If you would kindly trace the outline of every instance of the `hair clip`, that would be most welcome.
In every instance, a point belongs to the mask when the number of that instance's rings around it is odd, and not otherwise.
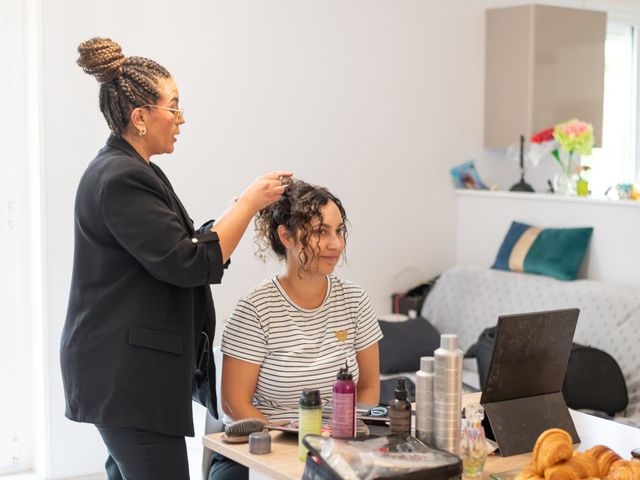
[[[285,188],[293,184],[293,179],[290,177],[281,176],[280,175],[279,180],[284,188],[285,186]]]

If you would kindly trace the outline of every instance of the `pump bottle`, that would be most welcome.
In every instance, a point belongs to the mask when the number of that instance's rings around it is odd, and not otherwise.
[[[355,437],[356,403],[356,386],[353,380],[352,374],[348,371],[348,365],[345,363],[345,367],[340,369],[333,387],[332,420],[332,436],[336,438],[344,438]]]

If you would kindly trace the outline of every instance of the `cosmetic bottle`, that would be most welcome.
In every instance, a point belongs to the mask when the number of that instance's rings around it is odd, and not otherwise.
[[[463,354],[461,350],[457,348],[457,336],[452,334],[442,334],[440,347],[434,351],[434,438],[435,446],[457,456],[460,445],[461,423],[462,389],[462,372]]]
[[[299,460],[305,462],[308,450],[303,443],[303,439],[306,435],[311,434],[320,435],[322,427],[322,413],[320,391],[316,389],[306,389],[302,391],[299,402],[298,433],[298,442]]]
[[[477,478],[481,476],[488,453],[486,446],[485,432],[482,423],[484,416],[484,410],[482,406],[478,404],[471,404],[466,406],[464,410],[465,418],[462,419],[462,434],[460,450],[460,455],[463,461],[464,469],[464,475],[471,478]]]
[[[332,418],[332,437],[339,438],[346,438],[355,437],[356,403],[356,386],[351,373],[348,370],[348,365],[345,363],[345,367],[340,369],[333,387]]]
[[[403,377],[398,379],[394,393],[394,399],[389,408],[390,426],[391,433],[395,435],[410,435],[411,431],[411,404],[407,399],[407,391],[405,385],[405,380]]]
[[[415,434],[418,439],[428,444],[433,444],[433,438],[434,428],[433,424],[434,408],[434,358],[430,356],[421,357],[421,368],[416,373],[415,412]]]

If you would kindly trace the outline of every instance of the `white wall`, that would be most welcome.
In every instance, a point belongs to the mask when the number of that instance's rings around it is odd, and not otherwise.
[[[489,266],[493,264],[499,248],[513,220],[543,228],[593,227],[594,231],[578,277],[592,279],[623,286],[640,286],[640,276],[635,266],[640,264],[640,250],[637,245],[640,234],[640,202],[626,201],[615,202],[604,200],[559,197],[555,195],[505,192],[480,192],[459,190],[457,194],[457,265]]]
[[[173,156],[155,159],[166,171],[193,218],[200,222],[218,214],[256,175],[274,168],[292,169],[300,178],[327,186],[342,199],[353,226],[348,248],[349,264],[338,273],[366,287],[379,313],[389,312],[389,295],[436,274],[455,262],[455,202],[448,175],[449,167],[477,153],[482,135],[483,10],[481,2],[404,0],[312,1],[184,1],[113,1],[106,5],[78,0],[42,1],[44,102],[45,199],[48,347],[50,394],[48,477],[55,478],[101,471],[105,454],[92,427],[70,422],[63,417],[64,404],[59,372],[58,345],[66,308],[73,252],[73,201],[79,176],[108,135],[97,105],[98,84],[75,65],[77,44],[93,36],[109,36],[122,44],[125,54],[148,56],[167,66],[178,82],[187,118]],[[266,276],[278,271],[276,265],[261,266],[254,257],[251,236],[245,237],[222,284],[213,289],[220,323],[240,296]]]

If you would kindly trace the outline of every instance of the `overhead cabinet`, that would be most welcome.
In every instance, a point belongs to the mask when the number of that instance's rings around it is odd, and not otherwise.
[[[490,149],[505,149],[523,134],[527,136],[566,120],[576,118],[593,124],[597,147],[601,143],[604,84],[606,13],[602,12],[542,5],[526,5],[486,10],[485,114],[484,145]]]

